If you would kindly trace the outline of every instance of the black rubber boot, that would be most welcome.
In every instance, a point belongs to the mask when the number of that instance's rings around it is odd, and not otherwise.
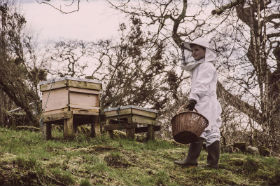
[[[203,141],[201,140],[190,144],[189,151],[188,150],[188,155],[184,160],[180,160],[174,161],[174,163],[185,167],[193,166],[197,166],[198,165],[197,161],[199,156],[202,149]]]
[[[216,169],[218,168],[218,164],[220,155],[220,145],[219,141],[215,141],[215,142],[211,144],[211,145],[206,148],[208,152],[207,161],[207,167],[212,168],[216,168]]]

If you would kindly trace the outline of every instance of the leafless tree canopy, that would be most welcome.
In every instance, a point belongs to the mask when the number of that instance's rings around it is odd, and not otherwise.
[[[240,0],[230,1],[208,1],[166,0],[162,1],[142,0],[137,1],[111,2],[112,6],[128,14],[141,16],[145,18],[147,25],[157,28],[155,34],[159,38],[166,37],[164,38],[172,37],[174,42],[179,47],[182,41],[196,38],[205,35],[213,38],[213,45],[220,54],[220,58],[219,69],[223,72],[229,73],[229,77],[223,78],[224,81],[218,83],[219,96],[228,103],[247,115],[256,122],[262,126],[263,131],[269,136],[275,145],[278,138],[279,140],[280,100],[279,89],[280,85],[279,60],[279,25],[280,19],[279,8],[280,2],[275,0],[259,1]]]
[[[109,41],[101,41],[97,43],[87,43],[78,41],[62,42],[57,43],[49,60],[63,65],[62,71],[47,70],[52,75],[84,77],[86,70],[91,72],[91,78],[102,80],[105,85],[102,101],[103,107],[116,106],[126,104],[135,104],[141,106],[147,106],[165,111],[173,105],[178,105],[185,97],[182,85],[184,78],[183,73],[178,67],[180,55],[179,49],[183,41],[192,40],[198,37],[207,36],[211,38],[211,43],[219,55],[216,63],[220,76],[218,84],[218,95],[225,105],[231,105],[230,111],[237,110],[248,116],[250,123],[257,123],[266,139],[265,145],[277,148],[280,135],[280,37],[279,27],[280,23],[280,2],[276,0],[199,0],[157,0],[111,1],[106,1],[113,7],[131,16],[131,25],[124,24],[120,26],[121,39],[117,42]],[[25,21],[23,17],[8,10],[6,4],[1,3],[1,63],[6,64],[1,66],[1,89],[29,114],[32,116],[25,103],[19,101],[23,99],[37,99],[35,86],[39,79],[43,79],[45,73],[39,68],[31,68],[25,64],[27,58],[24,54],[29,54],[29,61],[36,61],[32,54],[32,48],[28,38],[22,39],[21,31]],[[64,1],[38,0],[39,3],[50,5],[64,13],[69,13],[80,10],[81,0]],[[24,81],[17,81],[17,77],[11,75],[12,72],[6,69],[13,69]],[[87,57],[94,59],[88,63],[80,63],[81,59]],[[25,87],[19,90],[23,95],[11,90],[16,87]],[[168,112],[164,114],[171,116]],[[38,77],[35,81],[34,76]]]
[[[50,71],[53,75],[57,74],[61,76],[81,77],[85,77],[87,72],[87,78],[96,79],[102,81],[104,91],[101,100],[102,108],[113,107],[131,104],[141,106],[148,106],[151,108],[161,110],[163,113],[166,108],[166,103],[172,100],[178,101],[178,93],[182,90],[179,88],[184,78],[183,74],[181,70],[177,71],[179,58],[178,57],[178,51],[169,51],[166,47],[167,45],[165,40],[161,40],[149,37],[150,33],[145,31],[141,20],[136,16],[132,16],[129,23],[122,23],[120,26],[120,32],[121,38],[117,41],[103,41],[95,42],[67,41],[59,42],[47,52],[50,54],[49,61],[53,63],[57,68],[57,64],[62,64],[58,71]],[[82,57],[87,61],[84,66],[81,62]]]

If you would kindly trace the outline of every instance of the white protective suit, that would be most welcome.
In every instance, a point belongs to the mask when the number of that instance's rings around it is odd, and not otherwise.
[[[214,65],[216,58],[216,53],[209,48],[209,42],[204,39],[198,39],[193,42],[185,43],[184,44],[185,47],[190,50],[190,44],[196,44],[202,46],[206,48],[205,58],[198,61],[190,62],[183,62],[181,67],[185,70],[190,71],[192,75],[191,82],[191,90],[189,95],[189,99],[192,99],[197,101],[195,108],[197,111],[208,119],[209,123],[208,127],[204,131],[201,136],[203,138],[206,140],[206,146],[210,145],[216,141],[220,141],[220,136],[221,116],[221,112],[222,110],[220,104],[217,99],[216,91],[217,81],[217,74],[216,69]]]

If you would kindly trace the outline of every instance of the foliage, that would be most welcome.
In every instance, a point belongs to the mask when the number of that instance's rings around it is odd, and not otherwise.
[[[1,107],[1,114],[11,107],[9,104],[5,104],[5,99],[9,99],[12,105],[15,105],[22,108],[26,114],[29,121],[30,125],[38,125],[38,120],[36,114],[40,113],[40,104],[37,86],[40,80],[44,80],[46,77],[45,71],[36,66],[36,58],[34,54],[33,46],[31,41],[31,37],[23,33],[24,28],[26,21],[24,17],[18,13],[12,1],[7,1],[5,0],[0,3],[0,52],[0,91],[2,96],[0,97]],[[29,106],[34,103],[34,107]]]

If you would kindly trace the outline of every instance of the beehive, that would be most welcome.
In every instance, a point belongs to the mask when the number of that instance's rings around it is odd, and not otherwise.
[[[128,138],[130,138],[134,139],[134,134],[137,133],[147,132],[147,139],[154,139],[154,131],[156,131],[160,130],[160,126],[156,125],[156,120],[158,113],[158,111],[151,109],[144,108],[132,105],[127,105],[129,106],[120,106],[118,107],[105,109],[104,111],[106,118],[105,132],[106,131],[108,131],[111,137],[113,137],[113,130],[119,130],[126,129],[126,133]]]
[[[53,114],[59,112],[64,111],[81,110],[94,111],[98,112],[100,105],[100,92],[102,88],[102,84],[98,81],[94,80],[81,79],[71,78],[62,78],[41,82],[40,85],[40,89],[42,93],[42,105],[43,113]]]
[[[155,125],[156,121],[157,113],[158,111],[151,109],[144,108],[132,105],[127,105],[129,106],[122,106],[118,107],[110,108],[104,110],[106,118],[110,119],[111,118],[129,118],[130,122],[132,122],[140,124],[148,124]]]
[[[102,84],[100,82],[92,80],[71,78],[60,78],[62,79],[57,79],[46,81],[40,83],[40,89],[42,93],[42,108],[43,134],[46,139],[51,139],[51,124],[57,124],[64,123],[64,137],[74,137],[77,130],[77,126],[81,124],[91,124],[91,136],[95,136],[96,128],[100,128],[98,122],[100,102],[100,93],[102,88]]]

